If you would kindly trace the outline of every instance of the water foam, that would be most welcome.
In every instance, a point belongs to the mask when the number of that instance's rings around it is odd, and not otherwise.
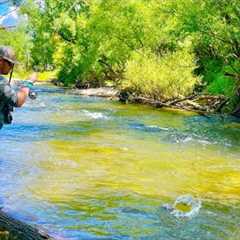
[[[171,215],[175,216],[177,218],[192,218],[197,216],[202,206],[201,200],[193,197],[190,195],[184,195],[177,197],[177,198],[173,204],[164,204],[162,207],[169,211]],[[186,210],[181,209],[181,206],[185,206]]]
[[[106,120],[110,118],[101,112],[91,112],[87,110],[84,110],[82,111],[85,115],[86,116],[93,119],[102,119]]]

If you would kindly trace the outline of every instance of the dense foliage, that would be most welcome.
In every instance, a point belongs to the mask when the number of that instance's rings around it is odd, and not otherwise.
[[[28,30],[30,34],[32,43],[31,52],[32,66],[39,70],[49,70],[56,69],[58,73],[58,79],[66,85],[76,83],[82,87],[86,82],[93,86],[98,86],[110,84],[125,88],[131,89],[139,94],[152,97],[156,99],[168,99],[185,96],[197,89],[214,94],[223,94],[233,99],[232,103],[236,104],[238,100],[237,91],[240,79],[240,0],[201,0],[197,1],[189,0],[122,0],[118,1],[112,0],[56,0],[34,1],[30,0],[22,6],[22,13],[28,15]]]
[[[0,37],[1,35],[0,41],[0,45],[12,46],[16,52],[17,58],[23,68],[27,70],[27,69],[31,68],[31,54],[30,49],[31,51],[32,44],[30,36],[26,33],[26,29],[24,25],[19,25],[16,29],[9,31],[5,29],[4,28],[0,29]]]
[[[200,79],[192,74],[196,67],[194,63],[194,55],[190,52],[189,47],[184,46],[180,49],[172,53],[166,54],[160,58],[155,54],[150,51],[146,52],[135,53],[132,57],[127,63],[126,70],[122,84],[123,88],[138,95],[149,97],[156,99],[166,100],[178,98],[188,95],[192,93],[195,85],[200,83]]]

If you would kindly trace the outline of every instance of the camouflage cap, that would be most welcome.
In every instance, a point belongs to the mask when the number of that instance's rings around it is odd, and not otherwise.
[[[0,57],[4,59],[13,64],[19,63],[16,60],[16,56],[14,51],[11,47],[5,46],[0,46]]]

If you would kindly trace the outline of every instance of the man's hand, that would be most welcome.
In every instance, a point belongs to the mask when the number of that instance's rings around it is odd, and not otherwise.
[[[19,107],[20,107],[25,103],[30,91],[31,90],[27,87],[22,87],[17,93],[17,102],[16,106]]]

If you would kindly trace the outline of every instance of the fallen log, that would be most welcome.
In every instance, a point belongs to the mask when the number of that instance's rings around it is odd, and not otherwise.
[[[27,224],[13,218],[9,216],[4,212],[0,209],[0,240],[54,240],[54,238],[50,237],[48,234],[41,230],[33,227]]]
[[[209,113],[220,112],[223,107],[227,104],[228,100],[223,96],[200,95],[199,95],[193,95],[180,99],[175,99],[170,101],[164,102],[157,100],[150,99],[145,97],[137,96],[130,96],[128,100],[131,103],[138,103],[150,105],[155,107],[160,108],[164,107],[169,108],[179,109],[196,112],[200,114],[205,114]]]
[[[154,101],[156,100],[149,99],[142,97],[136,97],[129,99],[129,102],[132,103],[137,103],[149,105],[153,106],[157,108],[163,108],[161,107],[177,109],[181,110],[192,111],[202,115],[205,115],[206,113],[205,109],[199,108],[198,110],[195,105],[195,107],[191,107],[191,105],[189,104],[182,104],[172,105],[174,104],[158,101]]]
[[[221,112],[224,106],[228,103],[229,103],[230,99],[228,98],[226,98],[223,102],[222,100],[222,104],[221,102],[217,108],[216,107],[216,112],[218,113],[222,113]]]
[[[174,100],[170,102],[169,103],[169,104],[174,105],[178,103],[182,102],[186,100],[190,100],[194,99],[197,95],[193,95],[183,98]]]

